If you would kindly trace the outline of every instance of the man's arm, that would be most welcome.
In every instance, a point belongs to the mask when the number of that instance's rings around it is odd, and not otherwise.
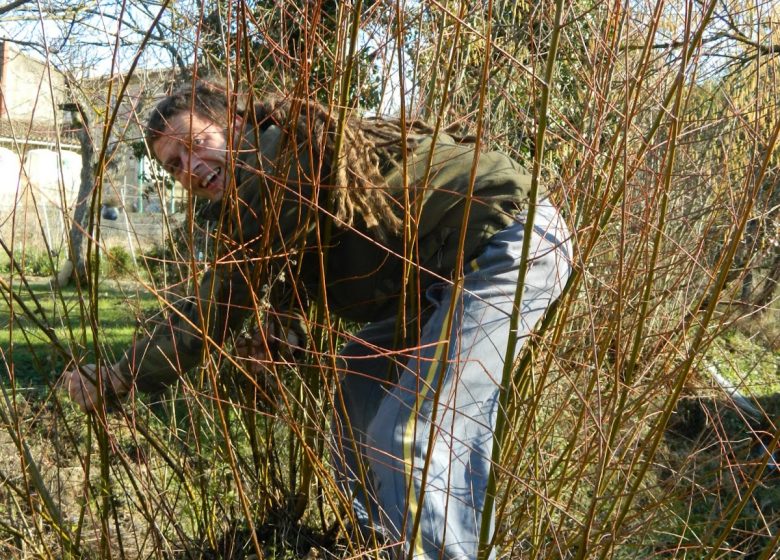
[[[104,391],[119,397],[126,395],[133,386],[141,392],[157,392],[174,382],[183,374],[202,363],[204,356],[213,349],[221,347],[228,333],[239,328],[249,314],[255,312],[258,297],[252,288],[252,279],[247,276],[246,268],[238,262],[227,265],[218,265],[204,274],[195,295],[172,307],[164,320],[157,323],[149,335],[136,339],[120,360],[112,365],[104,365],[101,370]],[[65,371],[62,380],[72,399],[85,411],[92,410],[97,404],[96,367],[90,364]]]
[[[229,333],[240,328],[246,318],[258,308],[260,296],[253,291],[253,280],[243,263],[219,264],[206,272],[193,295],[171,309],[166,320],[157,324],[150,335],[136,340],[121,359],[115,364],[114,369],[128,380],[141,392],[156,392],[175,382],[180,376],[202,363],[205,356],[214,349],[221,348]]]

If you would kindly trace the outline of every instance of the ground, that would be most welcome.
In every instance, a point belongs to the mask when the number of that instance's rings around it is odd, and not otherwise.
[[[110,549],[115,557],[183,559],[252,558],[255,551],[246,515],[249,511],[264,558],[338,558],[355,556],[354,542],[348,536],[348,520],[329,501],[327,456],[317,454],[307,507],[300,516],[295,513],[305,456],[290,427],[304,421],[300,410],[247,412],[260,409],[247,404],[246,393],[222,404],[210,399],[208,379],[204,381],[202,395],[176,391],[164,399],[145,398],[108,417],[105,426],[96,418],[89,420],[56,390],[55,383],[69,353],[82,352],[91,360],[96,349],[89,344],[90,304],[73,289],[54,295],[44,279],[32,284],[37,303],[28,293],[20,300],[26,307],[41,306],[34,319],[20,315],[20,301],[0,308],[3,358],[11,376],[4,378],[0,424],[0,558],[60,557],[72,538],[83,557],[106,557]],[[697,559],[700,543],[740,551],[749,559],[777,544],[780,527],[780,467],[774,463],[777,432],[771,421],[780,416],[780,354],[764,340],[742,327],[724,332],[706,358],[762,410],[762,418],[747,417],[704,375],[680,399],[647,479],[649,502],[638,502],[630,522],[641,524],[644,518],[658,524],[652,556],[677,558],[687,550]],[[101,352],[114,357],[127,345],[140,315],[156,312],[160,304],[139,284],[107,282],[97,291]],[[38,327],[49,323],[57,340],[82,341],[58,347]],[[230,436],[219,429],[221,413]],[[314,440],[320,447],[322,432],[315,432]],[[653,502],[656,513],[641,510]],[[11,308],[18,321],[11,323]]]

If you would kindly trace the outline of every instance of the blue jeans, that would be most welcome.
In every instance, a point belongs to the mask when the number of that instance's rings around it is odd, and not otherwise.
[[[477,258],[467,264],[463,281],[458,288],[444,282],[430,287],[425,294],[434,309],[423,325],[419,344],[397,351],[395,318],[366,325],[340,353],[346,367],[337,395],[333,424],[333,456],[337,478],[351,501],[364,535],[375,534],[396,556],[420,559],[475,559],[491,456],[499,390],[509,334],[524,235],[524,213],[516,223],[496,234]],[[520,317],[516,358],[522,344],[551,303],[557,299],[570,273],[571,248],[568,230],[554,207],[544,200],[537,204],[528,270],[525,280]]]

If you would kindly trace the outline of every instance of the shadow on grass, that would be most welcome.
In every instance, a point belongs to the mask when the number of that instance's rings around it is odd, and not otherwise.
[[[666,450],[663,456],[660,479],[669,496],[674,496],[678,534],[682,543],[710,543],[722,537],[746,558],[769,558],[763,554],[777,546],[778,518],[780,511],[780,452],[776,443],[778,433],[777,420],[780,416],[780,392],[755,398],[753,402],[761,413],[761,417],[752,417],[726,399],[696,397],[681,400],[666,432]]]

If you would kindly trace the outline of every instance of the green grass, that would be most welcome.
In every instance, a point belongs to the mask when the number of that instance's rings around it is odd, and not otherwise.
[[[773,351],[760,339],[754,336],[749,336],[738,330],[723,334],[713,345],[708,353],[708,357],[721,373],[726,378],[746,394],[758,397],[780,393],[780,351]]]
[[[70,286],[55,294],[45,279],[37,279],[29,282],[29,289],[15,278],[12,286],[19,300],[9,301],[9,293],[5,290],[0,305],[0,346],[5,364],[12,371],[17,385],[28,386],[50,382],[65,366],[70,355],[94,362],[97,347],[108,360],[116,359],[129,344],[141,317],[157,307],[157,298],[136,284],[105,280],[99,286],[96,311],[92,308],[87,295]],[[92,316],[97,318],[97,333],[93,332],[90,325]],[[41,327],[49,329],[53,336],[49,336]],[[35,312],[32,317],[25,309]],[[96,347],[95,338],[100,342]]]

